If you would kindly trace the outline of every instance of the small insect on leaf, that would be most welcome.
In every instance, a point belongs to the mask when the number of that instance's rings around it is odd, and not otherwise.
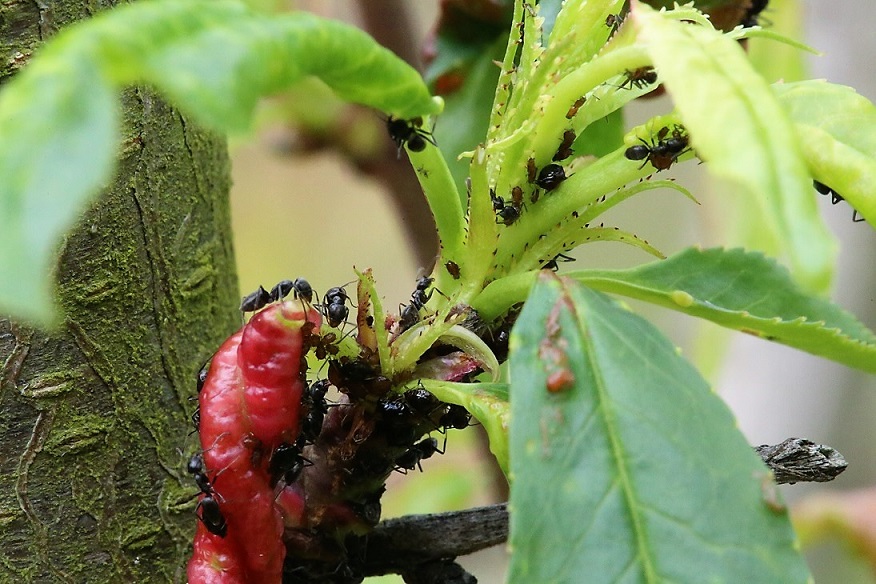
[[[549,392],[556,393],[566,391],[574,385],[575,377],[569,366],[568,352],[568,341],[562,337],[562,330],[559,320],[561,312],[565,304],[559,301],[550,312],[545,328],[546,335],[540,342],[538,352],[539,358],[542,363],[547,374],[546,381],[546,387]]]
[[[569,369],[563,368],[550,373],[547,378],[546,385],[548,392],[557,393],[570,389],[574,385],[575,379],[574,375]]]

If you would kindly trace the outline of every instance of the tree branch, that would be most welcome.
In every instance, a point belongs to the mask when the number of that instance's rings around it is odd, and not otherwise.
[[[464,570],[451,560],[464,555],[506,542],[509,531],[509,516],[506,502],[494,505],[453,512],[423,515],[413,515],[381,522],[364,540],[362,574],[368,576],[396,573],[402,574],[409,583],[467,582]],[[816,444],[806,439],[790,438],[776,445],[764,445],[753,448],[774,474],[776,482],[780,484],[793,484],[797,482],[825,482],[833,479],[845,470],[847,462],[839,452],[828,446]]]

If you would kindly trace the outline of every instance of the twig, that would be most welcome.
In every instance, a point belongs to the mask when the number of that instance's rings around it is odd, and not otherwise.
[[[402,574],[409,583],[467,582],[465,572],[451,560],[505,542],[509,531],[509,517],[506,503],[454,512],[424,515],[413,515],[381,522],[364,540],[362,574],[369,576],[393,573]],[[846,469],[847,463],[841,454],[831,447],[817,444],[805,439],[790,438],[776,445],[764,445],[753,448],[774,474],[777,483],[824,482],[832,480]],[[424,574],[433,572],[440,575],[428,579]]]
[[[423,515],[413,515],[381,522],[367,538],[363,573],[368,576],[394,573],[408,573],[427,562],[440,559],[454,558],[500,544],[508,539],[508,517],[507,504],[503,504],[474,508],[462,511]]]

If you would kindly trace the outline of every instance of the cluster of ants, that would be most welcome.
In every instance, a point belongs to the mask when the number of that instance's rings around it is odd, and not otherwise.
[[[328,378],[315,381],[303,392],[300,434],[294,443],[283,443],[270,454],[269,471],[273,485],[295,483],[306,469],[314,464],[305,450],[318,444],[331,409],[340,408],[331,428],[332,437],[324,437],[318,447],[324,450],[338,441],[338,434],[354,444],[348,457],[349,472],[359,481],[380,483],[378,487],[350,502],[368,523],[376,524],[380,515],[380,498],[386,476],[393,471],[404,473],[421,468],[421,462],[445,450],[434,436],[422,436],[435,431],[442,433],[451,428],[462,429],[470,424],[471,416],[464,407],[443,403],[421,385],[402,394],[391,393],[392,382],[380,374],[376,365],[367,355],[354,358],[338,357],[337,334],[307,330],[304,345],[314,348],[318,360],[328,359]],[[202,495],[195,512],[209,532],[224,538],[228,530],[217,495],[205,470],[203,456],[199,452],[189,459],[187,468]],[[241,310],[245,312],[257,311],[292,294],[303,302],[312,303],[316,294],[306,279],[280,281],[270,292],[261,287],[241,300]],[[421,311],[432,295],[432,278],[420,277],[409,303],[400,310],[399,329],[404,330],[419,321]],[[333,328],[347,321],[349,297],[342,286],[327,291],[318,307]],[[325,398],[332,385],[348,399],[332,404]],[[198,393],[202,391],[209,369],[209,362],[198,372],[197,385]],[[197,408],[191,418],[197,432],[200,423],[200,412]],[[211,480],[216,481],[221,475],[221,469]]]

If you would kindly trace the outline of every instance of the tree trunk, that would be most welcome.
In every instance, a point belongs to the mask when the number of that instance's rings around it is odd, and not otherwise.
[[[55,582],[130,582],[183,581],[185,561],[195,523],[195,485],[185,471],[185,455],[197,450],[197,439],[190,435],[197,372],[224,338],[240,324],[228,202],[229,166],[224,139],[196,128],[149,90],[129,89],[123,95],[125,127],[117,177],[61,244],[56,268],[57,300],[64,316],[58,329],[48,333],[6,320],[0,322],[0,581]],[[6,2],[0,8],[0,42],[6,55],[4,78],[27,59],[34,47],[63,23],[88,16],[93,5],[82,1],[48,2]]]

